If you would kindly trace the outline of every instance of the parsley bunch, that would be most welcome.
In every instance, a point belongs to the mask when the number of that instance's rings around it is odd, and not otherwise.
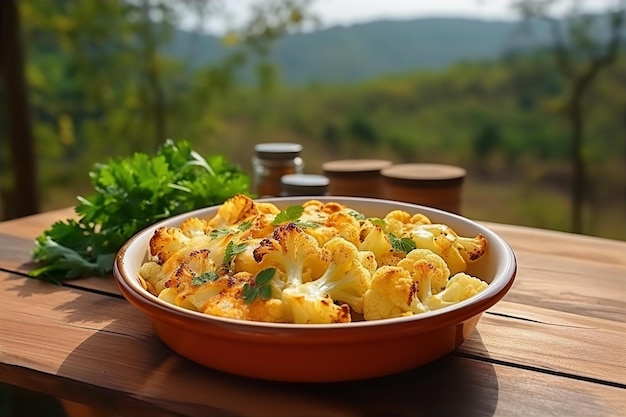
[[[78,218],[57,222],[36,239],[36,246],[33,252],[33,260],[42,265],[31,272],[31,276],[56,283],[89,275],[106,276],[111,272],[115,255],[124,242],[140,230],[160,220],[194,209],[220,204],[235,195],[248,193],[250,180],[248,175],[220,155],[214,155],[204,158],[192,149],[188,142],[167,140],[153,157],[139,152],[128,158],[112,159],[103,164],[96,164],[89,175],[95,191],[91,196],[78,198],[79,202],[75,208]]]

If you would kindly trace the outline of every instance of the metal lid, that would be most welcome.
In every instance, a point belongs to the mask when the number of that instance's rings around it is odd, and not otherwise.
[[[300,156],[302,149],[302,145],[295,143],[287,143],[278,142],[274,143],[262,143],[255,145],[255,153],[258,158],[265,159],[289,159]]]
[[[288,174],[281,177],[281,188],[284,195],[323,195],[326,193],[329,182],[328,178],[324,175],[306,174]]]

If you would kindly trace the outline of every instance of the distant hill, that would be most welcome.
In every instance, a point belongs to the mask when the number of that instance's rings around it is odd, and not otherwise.
[[[424,18],[404,21],[378,21],[345,27],[337,26],[315,32],[290,34],[280,39],[274,46],[272,57],[280,68],[283,81],[288,84],[301,84],[315,82],[355,82],[384,75],[401,73],[418,69],[439,69],[463,60],[488,60],[496,58],[509,50],[545,44],[548,39],[547,31],[535,28],[532,33],[523,33],[519,22],[507,21],[491,21],[455,18]],[[228,51],[216,36],[177,31],[172,42],[164,51],[170,56],[181,59],[193,67],[219,61],[227,55]]]

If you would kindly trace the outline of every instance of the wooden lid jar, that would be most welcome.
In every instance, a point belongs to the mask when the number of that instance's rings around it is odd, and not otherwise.
[[[329,195],[377,198],[382,198],[382,179],[380,174],[382,169],[392,166],[392,162],[387,160],[377,159],[348,159],[342,160],[328,161],[322,165],[322,169],[329,180]]]
[[[383,195],[385,199],[414,203],[436,208],[455,213],[460,213],[461,209],[462,186],[466,175],[466,169],[455,166],[436,164],[424,164],[414,163],[412,164],[399,164],[383,169],[381,173],[384,185],[384,191]]]

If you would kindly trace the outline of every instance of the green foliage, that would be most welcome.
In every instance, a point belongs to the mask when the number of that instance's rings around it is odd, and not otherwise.
[[[249,177],[219,154],[205,159],[193,150],[188,142],[182,141],[177,143],[168,140],[153,156],[137,152],[131,157],[115,159],[96,165],[90,175],[95,193],[84,198],[80,197],[75,209],[80,219],[70,219],[56,223],[37,238],[33,258],[43,265],[30,274],[35,277],[55,282],[83,277],[88,274],[103,276],[111,272],[115,255],[125,241],[140,230],[151,224],[174,215],[202,207],[220,204],[236,194],[248,193]]]
[[[220,54],[199,35],[195,48],[204,48],[202,55],[215,53],[215,60],[198,55],[178,35],[169,5],[180,2],[146,2],[168,8],[161,21],[148,21],[138,2],[32,1],[20,3],[29,53],[28,71],[37,144],[41,158],[39,169],[47,209],[66,206],[91,186],[85,174],[97,163],[139,152],[152,153],[165,137],[186,137],[200,155],[220,154],[250,173],[253,143],[273,141],[295,141],[304,145],[305,170],[318,173],[326,160],[349,158],[385,158],[398,162],[436,162],[458,164],[468,169],[470,178],[487,183],[496,182],[501,194],[526,187],[543,196],[555,193],[564,198],[570,176],[566,167],[570,157],[569,130],[561,118],[569,89],[556,72],[551,55],[542,50],[529,51],[526,44],[497,58],[492,40],[501,41],[512,29],[512,23],[501,27],[482,23],[479,32],[473,22],[464,22],[451,37],[432,38],[434,32],[443,37],[448,27],[438,20],[399,25],[391,31],[393,23],[366,25],[350,30],[339,28],[310,35],[293,35],[274,43],[275,49],[260,48],[250,36],[263,36],[263,25],[271,22],[261,19],[255,29],[237,38],[236,47],[221,46]],[[590,214],[604,220],[603,213],[617,213],[625,205],[621,197],[624,185],[624,127],[615,113],[626,106],[622,85],[626,61],[622,53],[620,60],[597,80],[586,99],[587,122],[584,154],[589,163]],[[475,181],[465,188],[466,213],[490,220],[562,228],[555,215],[544,212],[542,203],[532,203],[521,191],[492,211],[473,196]],[[486,56],[468,48],[468,57],[487,57],[491,60],[458,62],[459,54],[446,47],[469,27],[491,52]],[[338,58],[324,43],[354,47],[346,65],[358,65],[359,69],[336,65]],[[246,66],[256,67],[264,89],[238,83]],[[207,193],[219,192],[221,184],[198,184],[196,204],[206,199]],[[415,70],[427,56],[441,59],[436,71]],[[279,83],[292,81],[294,71],[308,80],[313,71],[317,81],[297,86]],[[601,232],[590,225],[610,222],[590,222],[587,234],[614,234],[612,226]],[[361,76],[393,73],[391,69],[409,72],[361,81]],[[307,52],[304,59],[286,51],[289,44]],[[170,34],[176,37],[176,54],[165,48]],[[372,49],[385,52],[385,62],[376,64]],[[392,33],[401,33],[405,43],[388,41]],[[328,84],[328,79],[344,80],[348,75],[350,84]],[[262,54],[259,58],[247,48],[247,40]],[[267,65],[271,58],[284,64],[277,69]],[[267,36],[274,42],[278,33],[270,29]],[[221,162],[206,159],[214,169]],[[409,54],[413,46],[424,53]],[[558,203],[559,210],[566,210],[567,204]],[[156,168],[144,163],[146,172]],[[323,69],[327,77],[318,76]]]

